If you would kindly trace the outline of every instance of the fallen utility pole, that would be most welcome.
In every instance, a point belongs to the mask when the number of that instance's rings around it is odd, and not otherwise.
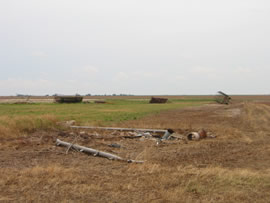
[[[123,158],[116,155],[101,151],[96,150],[91,148],[86,147],[74,144],[62,141],[58,139],[56,141],[56,145],[60,146],[60,145],[75,149],[81,152],[89,153],[90,154],[96,156],[104,157],[109,159],[112,160],[127,161],[129,163],[143,163],[143,161],[130,160],[124,159]]]
[[[124,128],[108,127],[102,127],[86,126],[70,126],[71,128],[84,129],[98,129],[109,130],[126,131],[144,132],[161,133],[166,133],[167,131],[168,130],[152,129],[145,129],[129,128]]]

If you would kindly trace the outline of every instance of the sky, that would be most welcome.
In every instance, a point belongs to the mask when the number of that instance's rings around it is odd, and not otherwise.
[[[134,0],[7,0],[0,0],[0,95],[28,94],[35,95],[56,94],[118,94],[122,93],[141,95],[177,95],[214,94],[220,90],[230,94],[270,94],[269,86],[270,66],[270,1],[265,0]]]

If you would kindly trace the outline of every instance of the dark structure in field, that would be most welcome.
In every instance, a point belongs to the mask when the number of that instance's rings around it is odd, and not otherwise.
[[[162,98],[152,97],[150,101],[148,102],[151,103],[165,103],[169,100],[166,98]]]
[[[216,102],[221,104],[225,104],[228,105],[230,103],[231,97],[224,93],[225,92],[219,91],[218,90],[218,95],[216,97]]]
[[[55,102],[60,103],[78,103],[82,102],[83,98],[82,96],[55,96],[54,98]]]

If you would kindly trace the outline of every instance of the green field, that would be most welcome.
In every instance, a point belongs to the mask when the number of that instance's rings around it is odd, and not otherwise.
[[[176,109],[188,106],[195,106],[203,104],[212,101],[210,100],[170,100],[170,102],[166,104],[149,104],[147,100],[107,100],[107,103],[103,104],[86,103],[68,104],[47,103],[25,104],[0,104],[0,115],[11,118],[23,116],[34,117],[32,118],[43,116],[45,115],[54,117],[58,120],[64,121],[65,120],[76,120],[80,124],[96,124],[103,125],[107,124],[120,122],[128,120],[135,120],[149,114],[159,113],[161,111],[172,109]]]

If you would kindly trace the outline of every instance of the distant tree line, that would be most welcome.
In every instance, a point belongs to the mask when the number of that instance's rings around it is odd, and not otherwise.
[[[29,97],[33,95],[21,94],[16,94],[17,97]]]
[[[120,93],[122,94],[91,94],[89,93],[84,95],[76,94],[76,96],[135,96],[132,94],[126,94]]]
[[[80,96],[135,96],[132,94],[121,94],[123,93],[119,94],[93,94],[93,95],[89,93],[84,95],[82,95],[77,93],[73,95]],[[36,95],[20,94],[16,94],[17,97],[25,97],[38,96]],[[42,95],[37,95],[40,96],[47,96],[45,97],[52,96],[60,96],[64,94],[60,94],[54,93],[56,94],[48,95],[50,94]]]
[[[84,95],[86,96],[135,96],[132,94],[124,94],[120,93],[122,94],[95,94],[93,95],[89,94]]]

